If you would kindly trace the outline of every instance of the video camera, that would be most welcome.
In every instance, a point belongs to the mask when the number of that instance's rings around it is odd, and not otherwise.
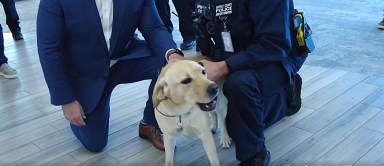
[[[199,48],[203,55],[210,55],[211,53],[211,49],[214,45],[214,43],[211,39],[211,38],[215,33],[215,17],[212,11],[212,6],[208,5],[202,6],[204,5],[197,5],[196,11],[193,15],[193,28],[194,30],[197,43],[197,47]]]
[[[208,34],[214,34],[214,17],[212,13],[212,9],[210,5],[203,6],[201,5],[197,5],[196,11],[193,15],[193,27],[196,32],[197,32],[195,35],[205,37],[210,35]]]

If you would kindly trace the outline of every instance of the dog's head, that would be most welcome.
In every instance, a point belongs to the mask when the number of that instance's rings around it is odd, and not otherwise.
[[[208,79],[205,72],[205,68],[200,64],[194,61],[186,60],[179,61],[169,64],[163,68],[159,76],[155,86],[152,99],[153,99],[154,107],[157,107],[160,102],[165,100],[169,100],[175,105],[181,105],[185,104],[192,105],[198,105],[202,111],[210,111],[214,110],[216,103],[215,98],[217,97],[219,89],[218,85]]]

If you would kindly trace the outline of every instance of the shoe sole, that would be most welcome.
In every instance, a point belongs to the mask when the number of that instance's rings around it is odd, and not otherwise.
[[[0,75],[7,79],[12,79],[18,77],[17,73],[16,75],[6,75],[2,73],[0,73]]]
[[[23,40],[25,38],[14,38],[15,41]]]

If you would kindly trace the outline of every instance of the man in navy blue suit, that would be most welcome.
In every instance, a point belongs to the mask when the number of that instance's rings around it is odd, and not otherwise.
[[[62,106],[64,116],[70,123],[72,131],[85,147],[89,150],[95,152],[101,151],[107,145],[110,110],[110,98],[112,91],[117,84],[130,83],[148,79],[152,80],[148,90],[149,99],[144,110],[144,115],[139,127],[139,134],[141,138],[149,139],[156,148],[164,150],[163,142],[154,114],[151,98],[153,87],[157,78],[158,72],[164,64],[164,54],[171,60],[182,59],[181,52],[176,47],[171,35],[164,26],[159,16],[153,0],[41,0],[37,18],[37,41],[39,57],[51,97],[51,104]],[[146,42],[138,42],[134,40],[134,34],[137,29],[141,32]]]

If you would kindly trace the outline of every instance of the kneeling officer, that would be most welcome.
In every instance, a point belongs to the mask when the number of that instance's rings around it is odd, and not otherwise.
[[[223,89],[224,93],[228,100],[227,126],[230,135],[236,145],[236,158],[240,161],[240,165],[268,165],[270,160],[270,154],[265,145],[264,130],[284,117],[295,113],[301,108],[301,78],[297,73],[307,57],[307,52],[301,52],[297,51],[291,30],[292,18],[294,11],[292,0],[196,0],[196,17],[193,21],[197,39],[197,45],[203,55],[208,56],[211,60],[202,61],[210,80],[216,81],[222,77],[227,77]]]

